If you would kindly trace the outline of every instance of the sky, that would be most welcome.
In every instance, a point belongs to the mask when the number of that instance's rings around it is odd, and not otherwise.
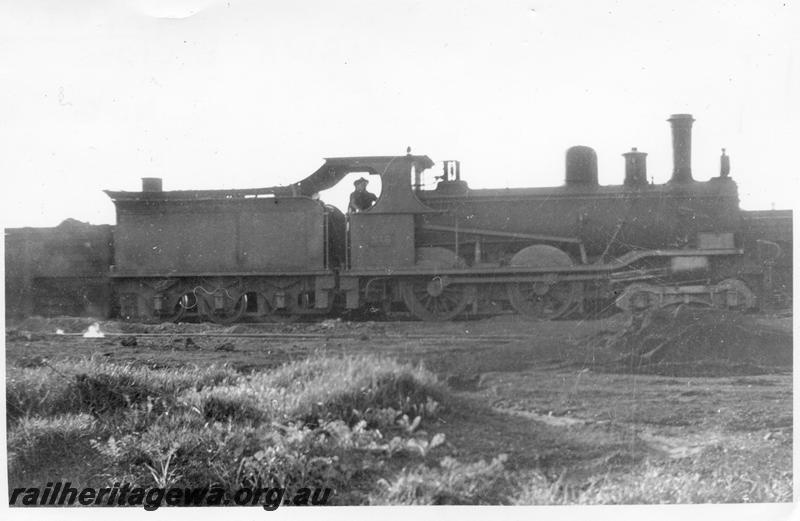
[[[165,190],[263,187],[294,182],[319,168],[324,157],[404,154],[407,146],[438,161],[457,158],[471,188],[562,185],[566,148],[585,144],[597,150],[601,184],[620,184],[624,173],[623,153],[635,147],[648,153],[648,174],[657,182],[668,181],[672,168],[670,128],[666,120],[673,113],[693,113],[693,170],[695,179],[705,180],[718,174],[720,149],[727,148],[744,209],[792,208],[799,183],[795,147],[798,141],[800,45],[798,1],[585,1],[521,0],[494,1],[298,1],[134,0],[0,1],[0,171],[3,181],[3,226],[55,226],[67,217],[98,224],[115,222],[114,206],[102,190],[140,190],[142,177],[162,177]],[[344,207],[353,182],[348,178],[322,199]]]

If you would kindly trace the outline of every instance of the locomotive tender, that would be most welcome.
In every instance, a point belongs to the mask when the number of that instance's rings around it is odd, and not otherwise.
[[[586,310],[589,305],[615,303],[626,310],[685,303],[750,310],[791,289],[791,212],[745,212],[739,209],[738,192],[723,150],[720,175],[707,181],[694,181],[691,170],[691,114],[672,115],[674,170],[669,182],[657,185],[647,181],[646,154],[633,149],[625,156],[625,177],[622,185],[599,186],[595,151],[583,146],[567,150],[565,185],[551,188],[473,189],[461,178],[458,161],[445,161],[436,189],[426,190],[421,187],[421,173],[434,165],[425,155],[329,158],[315,173],[294,185],[242,190],[162,191],[160,179],[144,178],[142,192],[107,192],[116,205],[117,223],[113,230],[113,264],[108,271],[117,313],[124,318],[151,321],[181,320],[194,314],[224,324],[243,319],[280,319],[327,314],[339,303],[348,310],[368,306],[391,310],[404,307],[421,320],[447,320],[463,314],[480,315],[510,309],[536,319],[551,319]],[[335,185],[351,172],[381,176],[382,191],[377,203],[367,211],[346,216],[316,199],[319,192]]]

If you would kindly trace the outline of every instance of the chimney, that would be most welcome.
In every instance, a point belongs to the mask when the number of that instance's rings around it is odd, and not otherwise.
[[[646,159],[647,153],[639,152],[635,146],[631,151],[623,154],[625,161],[625,174],[624,185],[629,186],[647,185]]]
[[[696,120],[689,114],[674,114],[668,120],[672,126],[673,155],[674,167],[671,182],[684,182],[692,180],[691,167],[691,131],[692,123]]]
[[[162,192],[162,179],[153,177],[142,177],[142,192]]]

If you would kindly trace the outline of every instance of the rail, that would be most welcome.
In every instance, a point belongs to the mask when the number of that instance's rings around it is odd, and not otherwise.
[[[155,333],[115,332],[103,332],[103,336],[84,336],[84,333],[62,333],[18,331],[18,335],[27,335],[60,338],[80,338],[88,340],[98,340],[133,337],[140,338],[176,338],[190,337],[194,339],[201,338],[242,338],[332,340],[360,339],[366,332],[347,334],[304,333],[213,333],[195,332]],[[463,341],[494,341],[509,342],[517,340],[527,340],[536,335],[463,335],[453,334],[449,335],[437,334],[432,335],[420,334],[393,335],[377,334],[368,334],[370,340],[400,341],[405,340]]]

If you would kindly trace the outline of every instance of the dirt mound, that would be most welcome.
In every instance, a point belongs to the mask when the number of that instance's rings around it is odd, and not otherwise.
[[[784,329],[767,326],[754,317],[731,311],[680,306],[676,308],[650,311],[642,314],[633,315],[622,329],[601,339],[593,338],[594,347],[604,340],[606,351],[613,355],[611,364],[604,364],[604,369],[616,372],[629,372],[677,376],[723,376],[743,374],[759,374],[792,371],[792,334]]]

